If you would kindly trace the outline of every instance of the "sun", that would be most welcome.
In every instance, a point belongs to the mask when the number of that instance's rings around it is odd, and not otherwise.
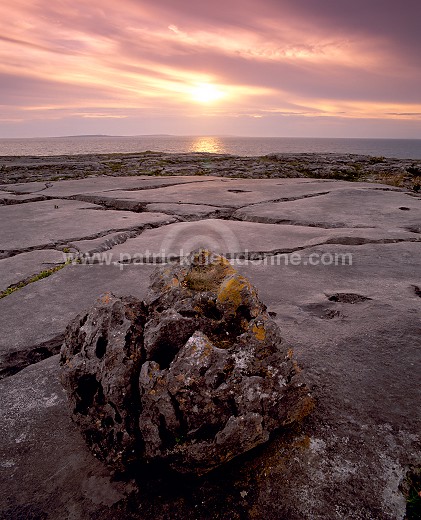
[[[217,87],[209,83],[198,83],[193,87],[191,92],[193,100],[200,103],[211,103],[216,101],[224,97],[225,93]]]

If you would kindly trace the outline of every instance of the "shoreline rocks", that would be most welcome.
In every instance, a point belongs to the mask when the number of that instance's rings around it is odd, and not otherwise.
[[[137,175],[160,176],[209,175],[236,178],[277,178],[294,177],[334,179],[354,181],[368,181],[388,183],[397,186],[417,189],[421,181],[421,159],[399,159],[349,154],[327,154],[307,153],[295,154],[287,153],[271,154],[264,156],[238,156],[223,154],[143,152],[135,154],[94,154],[67,156],[48,156],[44,157],[30,156],[15,157],[9,156],[0,157],[0,183],[9,184],[20,182],[41,181],[47,182],[68,179],[74,179],[102,175],[121,177]]]

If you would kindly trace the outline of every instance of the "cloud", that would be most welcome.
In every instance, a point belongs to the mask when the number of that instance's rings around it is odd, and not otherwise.
[[[264,123],[271,113],[284,117],[298,116],[313,121],[315,132],[319,129],[315,118],[321,115],[328,117],[388,120],[391,128],[396,120],[418,119],[421,112],[421,71],[419,64],[421,33],[418,29],[421,5],[417,0],[407,0],[402,5],[393,0],[341,2],[334,0],[242,0],[203,2],[184,0],[151,0],[89,1],[75,0],[58,2],[15,0],[0,18],[0,96],[5,118],[13,122],[68,117],[69,112],[82,119],[128,119],[144,114],[158,118],[187,118],[198,117],[220,119],[223,134],[223,116],[229,114],[234,118],[250,114]],[[194,101],[195,85],[208,82],[223,94],[213,105],[201,106]]]

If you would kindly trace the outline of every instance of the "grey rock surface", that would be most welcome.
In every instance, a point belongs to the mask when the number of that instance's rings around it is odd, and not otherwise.
[[[182,177],[157,177],[139,176],[118,178],[111,176],[101,176],[99,177],[89,177],[84,179],[55,181],[49,182],[28,182],[3,186],[3,189],[10,192],[10,196],[22,194],[36,194],[51,198],[61,198],[94,192],[105,192],[115,190],[118,183],[118,190],[141,190],[194,182],[203,182],[203,177],[194,178]]]
[[[279,328],[268,315],[253,286],[232,267],[227,260],[208,251],[201,250],[190,255],[188,266],[163,267],[154,275],[146,306],[138,300],[104,295],[87,314],[80,315],[68,326],[61,352],[62,379],[70,398],[74,417],[95,455],[120,472],[135,462],[164,462],[180,473],[203,474],[267,441],[272,431],[303,419],[313,409],[313,401],[288,348],[282,346]]]
[[[0,489],[0,515],[1,519],[85,518],[103,511],[103,519],[112,506],[124,498],[126,487],[116,482],[111,482],[109,471],[86,448],[80,433],[72,422],[69,414],[65,392],[58,379],[58,355],[26,368],[16,376],[0,381],[1,401],[1,420],[0,469],[2,485]]]
[[[1,255],[9,256],[17,252],[25,252],[31,249],[52,247],[58,242],[63,243],[88,237],[93,238],[108,231],[135,229],[142,229],[148,226],[163,224],[174,221],[170,216],[158,213],[138,214],[118,211],[104,212],[100,206],[71,200],[51,199],[51,200],[8,206],[0,206],[0,219],[7,224],[1,228],[0,233]]]
[[[38,272],[38,260],[43,250],[76,246],[81,252],[100,251],[104,256],[91,259],[95,265],[70,265],[47,278],[35,282],[0,300],[0,353],[6,378],[1,381],[1,461],[0,516],[11,518],[181,519],[190,518],[207,519],[332,520],[397,520],[405,517],[406,501],[401,491],[408,469],[421,466],[420,367],[420,314],[421,274],[419,197],[396,187],[359,182],[349,183],[304,178],[271,180],[264,189],[262,179],[225,180],[222,193],[224,214],[208,220],[205,213],[180,218],[202,222],[162,223],[160,229],[116,228],[112,198],[89,213],[102,215],[99,234],[72,233],[83,219],[73,222],[72,197],[86,194],[138,190],[159,193],[171,178],[147,177],[162,182],[148,186],[135,177],[92,177],[86,180],[50,181],[64,158],[55,158],[50,168],[43,159],[10,159],[1,190],[41,195],[50,188],[57,189],[69,204],[67,214],[41,201],[2,207],[2,229],[24,249],[31,239],[33,207],[39,204],[38,217],[49,223],[52,238],[34,245],[34,257],[21,252],[7,259],[16,262],[16,270]],[[272,319],[280,325],[284,344],[292,347],[316,400],[316,407],[300,428],[273,435],[268,442],[194,481],[153,471],[150,464],[136,474],[136,482],[118,482],[91,453],[71,420],[64,392],[58,381],[58,356],[41,361],[59,349],[67,322],[93,304],[98,295],[107,291],[144,299],[153,265],[111,265],[120,255],[160,250],[163,242],[173,250],[198,241],[220,251],[257,252],[256,261],[237,260],[236,267],[256,285]],[[236,163],[229,157],[215,159],[192,154],[165,164],[162,169],[183,175],[200,167],[211,174],[258,177],[262,161],[254,158]],[[364,158],[312,157],[298,159],[322,176],[358,161],[367,175],[402,174],[413,161],[377,162],[370,165]],[[121,175],[141,174],[163,161],[162,154],[149,154],[124,160]],[[203,202],[197,198],[205,176],[184,176],[185,181],[194,183],[173,204],[183,209]],[[296,175],[297,157],[268,159],[266,171],[276,175]],[[76,158],[64,176],[89,175],[86,158]],[[92,159],[92,172],[113,171],[97,157]],[[279,224],[288,206],[298,204],[291,222]],[[0,262],[0,278],[9,276],[11,264]],[[148,217],[148,202],[135,202],[144,217]],[[44,182],[12,184],[32,176]],[[18,207],[22,218],[16,228],[13,216]],[[319,186],[326,194],[307,198]],[[232,215],[239,210],[241,218],[258,222],[240,222]],[[319,213],[317,207],[325,197],[328,202]],[[352,266],[340,256],[352,254]],[[246,196],[263,202],[250,205]],[[220,226],[227,226],[227,235],[219,233]],[[282,183],[269,193],[271,183]],[[341,222],[348,227],[331,228]]]
[[[33,276],[38,274],[43,271],[64,263],[66,260],[66,255],[61,251],[50,249],[38,250],[20,254],[14,257],[6,258],[0,260],[0,293],[9,287],[29,279]]]
[[[276,199],[291,199],[317,195],[322,193],[326,193],[331,189],[338,189],[341,185],[341,181],[327,181],[323,180],[310,182],[299,179],[275,179],[261,179],[257,184],[250,180],[228,179],[215,179],[211,180],[155,189],[132,191],[119,190],[100,193],[89,193],[85,195],[80,195],[79,198],[93,203],[105,202],[123,207],[136,207],[140,204],[153,203],[182,203],[208,205],[237,208],[247,205],[259,203]]]
[[[289,222],[293,224],[324,227],[363,227],[370,223],[374,226],[389,229],[406,229],[419,224],[420,220],[421,203],[419,198],[411,197],[405,193],[389,191],[385,192],[379,190],[367,189],[349,189],[338,190],[316,198],[309,198],[285,202],[263,204],[238,210],[234,215],[239,218],[252,221],[272,223],[282,223]],[[359,211],[354,210],[359,207]]]
[[[25,194],[21,195],[4,191],[0,191],[0,205],[20,204],[27,202],[33,202],[42,200],[46,199],[42,195],[32,194]]]
[[[85,308],[93,304],[99,294],[110,291],[119,295],[130,294],[140,297],[145,296],[152,267],[147,265],[139,266],[127,266],[123,270],[116,266],[92,265],[69,265],[49,277],[29,285],[0,300],[0,311],[2,318],[2,333],[0,339],[0,377],[14,373],[28,365],[59,352],[64,336],[65,329],[69,321]]]
[[[150,229],[111,248],[108,253],[117,262],[124,261],[137,263],[146,260],[146,253],[150,253],[151,257],[167,259],[171,260],[187,254],[192,250],[202,247],[212,249],[221,254],[237,257],[243,255],[260,256],[268,254],[289,253],[324,243],[335,244],[362,244],[371,242],[404,241],[420,241],[420,235],[402,228],[394,227],[390,230],[378,227],[372,222],[373,227],[355,228],[327,228],[282,224],[269,224],[231,220],[205,219],[199,221],[175,223],[156,229]]]
[[[94,255],[97,253],[107,252],[114,247],[125,242],[130,238],[135,237],[139,234],[139,230],[125,230],[117,232],[114,232],[99,236],[98,238],[93,238],[82,240],[77,240],[69,241],[68,244],[72,250],[80,256],[85,257],[91,256],[93,261],[101,258],[101,255]],[[68,256],[74,258],[70,255]]]

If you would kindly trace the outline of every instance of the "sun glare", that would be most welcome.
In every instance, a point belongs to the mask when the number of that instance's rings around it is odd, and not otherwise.
[[[211,103],[220,99],[224,97],[225,93],[217,88],[217,87],[211,84],[207,83],[201,83],[194,86],[192,90],[192,97],[194,101],[201,103]]]
[[[220,139],[215,137],[211,137],[207,136],[208,137],[199,137],[195,139],[191,146],[190,150],[191,152],[208,153],[223,153],[223,147]]]

